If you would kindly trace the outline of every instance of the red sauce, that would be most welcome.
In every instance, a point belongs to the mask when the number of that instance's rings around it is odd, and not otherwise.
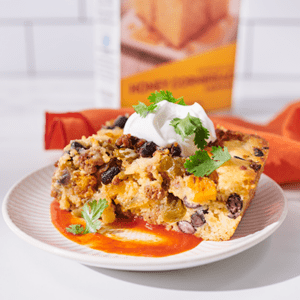
[[[55,227],[67,238],[79,244],[87,246],[91,248],[109,253],[137,256],[156,257],[162,257],[177,254],[191,249],[197,246],[202,240],[192,235],[171,231],[167,231],[162,225],[150,225],[138,217],[131,220],[120,219],[109,225],[107,233],[119,230],[129,230],[134,233],[143,234],[151,237],[150,240],[132,239],[123,240],[118,238],[118,235],[110,236],[106,233],[102,234],[96,233],[91,233],[83,235],[75,235],[66,231],[67,227],[72,224],[80,224],[85,226],[85,222],[83,219],[73,216],[70,212],[59,209],[59,203],[54,200],[51,204],[51,209],[50,207],[52,222]]]

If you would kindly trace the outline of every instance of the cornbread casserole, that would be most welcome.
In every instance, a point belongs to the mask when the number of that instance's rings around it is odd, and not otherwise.
[[[112,223],[116,218],[131,215],[141,217],[150,224],[162,224],[169,230],[181,231],[188,234],[192,234],[205,240],[216,241],[229,240],[234,233],[253,197],[269,151],[268,142],[257,136],[234,132],[220,127],[216,129],[217,140],[207,145],[205,149],[209,153],[213,146],[227,147],[232,158],[208,176],[198,177],[186,171],[184,165],[186,157],[181,156],[181,149],[176,143],[164,148],[158,146],[152,142],[137,138],[129,134],[123,135],[123,128],[127,119],[124,115],[113,121],[109,122],[96,134],[90,137],[72,141],[64,150],[63,154],[56,164],[57,168],[53,176],[51,194],[59,203],[61,209],[71,211],[75,216],[80,216],[83,205],[90,200],[105,198],[109,205],[104,211],[101,218],[103,224]]]

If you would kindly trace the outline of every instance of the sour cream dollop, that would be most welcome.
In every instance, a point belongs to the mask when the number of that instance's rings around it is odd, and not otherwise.
[[[178,118],[182,119],[186,117],[188,113],[192,116],[199,118],[201,121],[203,126],[209,130],[211,136],[206,141],[213,141],[216,139],[216,135],[213,123],[208,117],[203,108],[197,103],[190,105],[184,106],[172,103],[165,100],[158,103],[158,107],[155,113],[150,113],[144,118],[136,113],[132,114],[127,121],[124,128],[124,134],[129,134],[148,141],[152,141],[159,146],[164,147],[169,146],[176,141],[181,147],[183,157],[184,156],[189,156],[194,154],[196,150],[198,150],[194,143],[194,134],[182,140],[182,137],[176,133],[174,127],[169,124],[174,118]]]

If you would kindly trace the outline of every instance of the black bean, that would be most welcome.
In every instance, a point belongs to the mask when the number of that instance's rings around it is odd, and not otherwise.
[[[243,205],[243,201],[242,201],[240,196],[236,193],[232,193],[228,198],[228,199],[226,203],[227,209],[228,209],[230,213],[228,216],[228,217],[233,218],[237,218],[235,217],[239,216],[241,209],[242,211]]]
[[[254,155],[258,157],[260,157],[264,156],[264,153],[258,148],[254,148]]]
[[[61,184],[62,185],[67,185],[70,181],[71,176],[68,170],[65,170],[61,176],[57,181],[57,183]]]
[[[125,116],[119,116],[116,120],[115,119],[114,126],[117,126],[121,128],[125,128],[124,127],[126,123],[128,118]]]
[[[119,167],[117,166],[113,166],[111,167],[106,171],[101,174],[101,182],[106,185],[110,183],[114,177],[115,176],[121,171]]]
[[[253,162],[250,164],[250,168],[251,168],[256,172],[257,172],[261,169],[261,165],[255,162]]]
[[[191,222],[194,228],[200,227],[204,225],[206,222],[203,212],[199,214],[197,211],[196,213],[194,213],[191,217]]]
[[[240,214],[240,212],[234,214],[230,213],[229,212],[228,217],[232,219],[236,219]]]
[[[139,147],[138,145],[137,145],[139,141],[140,141],[142,140],[134,136],[130,136],[130,140],[133,147],[136,145]]]
[[[71,143],[71,148],[77,150],[75,151],[79,152],[84,149],[86,149],[86,147],[79,143],[80,142],[74,141]]]
[[[192,208],[193,209],[201,207],[201,205],[197,203],[192,203],[188,201],[186,195],[183,199],[183,201],[184,205],[188,208]]]
[[[157,145],[154,142],[150,141],[152,142],[147,142],[143,144],[144,145],[140,148],[139,152],[142,157],[151,157],[156,150],[157,149]]]
[[[102,126],[103,129],[114,129],[116,127],[114,126]]]
[[[189,234],[193,234],[195,233],[195,229],[191,223],[187,221],[179,221],[177,224],[178,228],[184,233]]]
[[[208,207],[207,209],[203,209],[203,208],[201,205],[200,208],[197,209],[197,213],[200,214],[208,214]]]
[[[246,160],[238,156],[234,156],[234,158],[242,160]]]
[[[172,144],[171,147],[170,152],[173,157],[176,156],[180,156],[181,154],[181,147],[176,143]]]

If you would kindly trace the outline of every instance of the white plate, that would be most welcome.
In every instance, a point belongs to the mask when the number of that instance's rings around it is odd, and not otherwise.
[[[29,175],[13,186],[4,199],[2,210],[5,221],[12,231],[20,237],[31,244],[49,252],[89,265],[114,269],[149,271],[150,270],[168,270],[192,267],[217,261],[231,256],[241,252],[257,244],[268,237],[281,225],[287,214],[287,201],[280,187],[271,179],[263,174],[260,180],[256,195],[232,239],[224,242],[201,242],[195,249],[179,254],[162,258],[138,257],[123,255],[111,254],[91,249],[68,240],[55,229],[51,222],[49,210],[52,199],[50,195],[51,178],[54,171],[54,166],[47,166]]]

